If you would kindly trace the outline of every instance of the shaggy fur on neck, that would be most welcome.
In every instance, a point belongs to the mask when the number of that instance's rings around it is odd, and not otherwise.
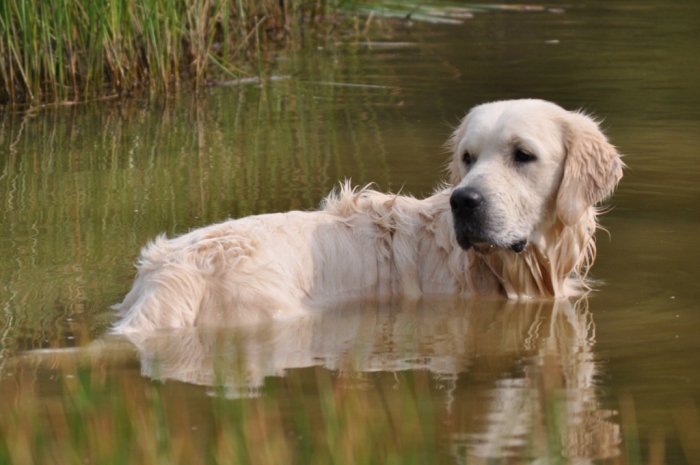
[[[232,326],[250,324],[304,314],[307,308],[347,299],[389,299],[396,296],[409,300],[432,294],[472,296],[477,295],[503,295],[512,299],[566,297],[580,294],[588,287],[584,276],[595,255],[596,210],[591,207],[573,226],[564,226],[558,219],[520,254],[509,250],[493,250],[486,253],[462,249],[456,241],[449,201],[450,189],[443,189],[425,199],[381,193],[368,188],[354,189],[347,182],[325,199],[319,212],[294,212],[233,220],[203,228],[173,239],[159,237],[142,251],[135,284],[122,303],[116,306],[120,316],[112,332],[123,334],[160,329],[199,326]],[[296,228],[301,228],[305,243],[296,243]],[[277,238],[280,244],[270,243],[271,238]]]
[[[420,283],[428,280],[431,274],[440,275],[443,268],[447,268],[458,289],[458,293],[465,295],[492,295],[499,292],[512,299],[525,298],[560,298],[580,295],[591,287],[586,273],[595,258],[596,250],[594,234],[598,226],[596,208],[591,206],[573,226],[566,226],[556,218],[550,220],[553,224],[521,253],[500,249],[478,252],[473,249],[465,251],[458,245],[452,233],[452,216],[449,203],[450,188],[443,188],[427,199],[419,200],[412,197],[380,193],[368,188],[354,189],[346,182],[323,201],[322,209],[339,217],[350,224],[357,215],[368,218],[382,231],[386,256],[396,262],[396,267],[403,273],[403,281]],[[434,254],[433,248],[425,244],[434,245],[438,253]],[[407,248],[411,256],[404,256]]]
[[[590,208],[577,223],[571,226],[565,226],[558,221],[551,232],[542,236],[543,240],[537,243],[530,243],[522,253],[518,254],[511,251],[499,250],[483,257],[502,285],[506,295],[510,298],[535,297],[553,297],[557,298],[581,295],[590,288],[590,282],[587,278],[587,272],[595,257],[596,251],[594,232],[598,226],[595,209]]]

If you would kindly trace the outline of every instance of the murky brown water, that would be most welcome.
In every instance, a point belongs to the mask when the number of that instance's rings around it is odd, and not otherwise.
[[[479,14],[461,26],[401,25],[376,27],[373,47],[363,38],[329,43],[310,51],[287,51],[280,56],[275,74],[292,77],[265,85],[211,88],[201,97],[182,95],[162,101],[96,105],[0,116],[0,402],[7,413],[0,422],[0,459],[19,463],[31,453],[37,463],[110,456],[117,462],[193,463],[232,460],[255,463],[473,463],[596,460],[625,463],[700,463],[700,289],[697,270],[700,246],[700,8],[690,3],[640,1],[564,6],[565,12],[495,12]],[[425,195],[440,181],[445,154],[441,148],[452,126],[472,105],[498,98],[541,97],[571,109],[582,107],[605,119],[603,126],[630,166],[602,222],[611,235],[599,234],[594,277],[604,282],[585,302],[522,304],[493,300],[470,301],[431,300],[414,307],[337,307],[292,324],[214,334],[187,332],[128,342],[102,339],[113,315],[108,306],[121,300],[133,280],[133,262],[141,246],[160,232],[175,234],[222,219],[263,212],[314,208],[337,181],[350,177],[357,185],[375,181],[381,189]],[[74,346],[92,348],[58,352]]]

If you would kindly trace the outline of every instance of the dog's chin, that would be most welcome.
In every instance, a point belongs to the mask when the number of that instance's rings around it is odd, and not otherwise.
[[[496,250],[510,250],[519,254],[524,251],[527,245],[527,240],[521,240],[507,246],[500,246],[489,243],[488,242],[474,243],[471,245],[474,247],[475,251],[481,254],[487,254],[492,252]]]
[[[490,253],[496,249],[496,247],[492,244],[485,242],[474,243],[473,246],[475,251],[480,254],[485,255]]]
[[[466,237],[462,235],[457,234],[456,237],[457,241],[459,245],[463,250],[467,251],[473,247],[473,243]]]
[[[455,226],[454,230],[459,246],[466,251],[472,248],[478,253],[483,254],[488,254],[497,250],[510,250],[518,254],[524,251],[528,242],[526,237],[514,240],[500,239],[491,234],[484,228],[469,222],[460,221],[455,217]]]

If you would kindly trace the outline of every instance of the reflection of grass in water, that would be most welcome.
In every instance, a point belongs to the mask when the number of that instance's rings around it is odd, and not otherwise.
[[[315,208],[322,197],[340,180],[350,175],[357,184],[375,181],[388,188],[388,169],[383,159],[383,137],[376,124],[375,103],[395,100],[390,89],[344,88],[316,85],[290,79],[261,88],[253,87],[215,89],[210,96],[197,100],[171,100],[142,107],[136,104],[104,109],[85,107],[32,115],[5,114],[0,121],[0,148],[9,155],[0,161],[0,250],[5,258],[0,265],[2,349],[81,344],[91,337],[95,315],[119,300],[134,276],[132,262],[145,242],[164,230],[170,235],[223,219],[264,212]],[[320,58],[295,57],[284,65],[318,81],[357,81],[362,65],[341,67]]]

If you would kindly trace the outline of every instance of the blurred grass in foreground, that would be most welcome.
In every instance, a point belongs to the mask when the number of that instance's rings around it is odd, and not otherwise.
[[[440,458],[434,430],[436,426],[427,373],[398,374],[399,392],[386,393],[381,389],[356,389],[351,386],[356,380],[335,377],[333,373],[319,368],[291,372],[284,380],[271,383],[280,392],[255,399],[228,400],[216,387],[208,395],[199,387],[145,380],[134,370],[117,373],[94,364],[77,362],[71,357],[58,357],[63,361],[51,367],[28,366],[13,372],[16,380],[0,382],[0,463],[111,463],[115,464],[156,463],[235,463],[280,464],[422,463]]]
[[[189,330],[142,334],[131,343],[119,338],[104,338],[80,349],[35,351],[0,360],[0,463],[95,463],[414,464],[422,463],[497,464],[640,464],[683,463],[696,463],[700,423],[693,399],[685,398],[672,405],[673,423],[650,430],[637,423],[633,394],[624,392],[602,404],[598,399],[597,362],[593,354],[594,327],[590,314],[565,302],[516,303],[498,300],[435,300],[418,306],[402,303],[390,309],[349,306],[282,323],[223,331]]]
[[[261,398],[228,399],[223,388],[205,388],[174,382],[152,381],[141,377],[131,358],[121,352],[121,370],[105,369],[104,360],[85,361],[73,356],[55,357],[51,364],[30,362],[5,369],[0,389],[0,464],[53,463],[166,464],[235,463],[268,464],[307,464],[532,463],[572,463],[562,456],[561,439],[557,434],[548,439],[549,449],[542,457],[516,454],[490,458],[471,455],[469,445],[449,438],[466,438],[459,429],[474,428],[474,418],[461,406],[451,413],[441,400],[445,385],[425,370],[347,376],[321,368],[291,369],[284,378],[269,378]],[[642,449],[636,428],[633,397],[628,392],[620,397],[623,442],[619,456],[585,463],[659,465],[665,463],[667,439],[662,431],[653,431]],[[691,399],[681,399],[673,410],[686,463],[697,463],[700,428],[696,406]],[[565,401],[552,398],[547,407],[551,421],[565,414]],[[542,440],[535,436],[524,439],[534,445]],[[475,398],[467,408],[479,409]]]

